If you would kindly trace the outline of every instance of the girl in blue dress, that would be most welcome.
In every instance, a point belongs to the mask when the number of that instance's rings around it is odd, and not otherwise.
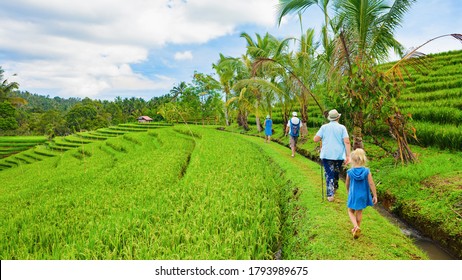
[[[273,123],[269,115],[267,115],[265,122],[265,142],[270,142],[272,134],[272,125]]]
[[[352,233],[354,238],[358,238],[361,232],[360,226],[362,218],[362,210],[368,206],[374,206],[377,202],[377,197],[376,188],[369,168],[364,167],[367,160],[364,149],[357,149],[350,154],[352,168],[347,171],[347,175],[345,183],[347,189],[348,197],[347,204],[349,217],[353,225]]]

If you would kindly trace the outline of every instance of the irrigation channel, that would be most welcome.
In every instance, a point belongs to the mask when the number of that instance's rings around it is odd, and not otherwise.
[[[379,202],[375,208],[381,215],[385,217],[391,222],[400,228],[401,232],[412,239],[415,245],[425,252],[431,260],[454,260],[456,259],[452,256],[438,244],[430,238],[426,237],[396,216],[386,210]]]

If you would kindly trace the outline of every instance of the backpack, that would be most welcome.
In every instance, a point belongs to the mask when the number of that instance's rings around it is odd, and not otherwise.
[[[301,121],[300,123],[300,120],[298,124],[293,124],[291,120],[289,120],[290,124],[290,132],[289,134],[293,137],[298,137],[299,135]]]

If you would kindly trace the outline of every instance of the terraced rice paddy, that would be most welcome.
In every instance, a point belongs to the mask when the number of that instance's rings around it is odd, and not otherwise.
[[[404,112],[412,116],[412,122],[416,129],[417,140],[412,143],[425,146],[434,146],[443,149],[462,150],[462,130],[460,126],[462,119],[462,51],[454,51],[456,52],[443,53],[431,56],[425,66],[420,72],[413,69],[409,69],[410,77],[404,76],[406,87],[398,103]]]
[[[103,141],[85,144],[37,164],[2,171],[2,181],[7,183],[1,189],[2,220],[0,248],[2,259],[192,259],[213,258],[268,259],[277,250],[281,217],[279,206],[279,193],[284,184],[279,177],[270,176],[276,167],[267,164],[268,159],[260,157],[255,147],[247,145],[238,145],[231,158],[221,156],[230,154],[230,149],[235,143],[223,143],[225,138],[206,137],[198,142],[199,133],[190,136],[188,130],[151,130],[147,132],[128,134]],[[262,169],[244,169],[241,173],[227,172],[243,165],[258,164]],[[62,142],[52,144],[64,147]]]
[[[344,194],[339,193],[339,203],[326,205],[321,202],[316,188],[319,178],[312,175],[313,164],[302,158],[293,161],[282,145],[268,146],[258,139],[194,126],[177,126],[130,133],[81,145],[36,163],[3,170],[0,174],[3,183],[0,189],[0,255],[2,259],[258,259],[286,258],[291,259],[426,259],[425,255],[413,246],[411,241],[374,211],[364,214],[372,221],[369,227],[370,237],[364,237],[362,245],[355,246],[349,232],[349,222],[344,211]],[[352,250],[343,250],[343,246],[350,246]],[[370,252],[370,246],[380,248]],[[389,249],[390,241],[395,247]],[[375,238],[378,233],[384,237]]]
[[[66,151],[71,150],[96,141],[104,141],[111,138],[134,132],[145,132],[149,129],[153,129],[172,126],[171,125],[162,123],[132,123],[130,124],[124,124],[89,132],[80,132],[72,135],[61,137],[56,137],[49,141],[45,136],[15,137],[0,137],[0,154],[3,159],[0,159],[0,170],[19,166],[21,164],[27,164],[42,160],[45,158],[57,156]]]

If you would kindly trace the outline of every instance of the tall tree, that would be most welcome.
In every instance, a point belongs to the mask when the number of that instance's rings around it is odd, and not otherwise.
[[[343,90],[344,106],[343,110],[349,114],[353,122],[354,132],[353,147],[362,147],[362,131],[368,128],[365,123],[375,124],[378,119],[388,124],[392,137],[397,140],[398,153],[402,162],[411,162],[416,159],[410,149],[406,139],[408,134],[406,119],[401,113],[395,101],[399,94],[396,88],[392,86],[392,82],[383,75],[375,70],[377,63],[384,61],[388,56],[390,50],[394,50],[397,54],[402,55],[403,48],[400,43],[396,41],[393,34],[396,28],[399,27],[405,13],[415,1],[397,0],[390,6],[386,5],[384,0],[347,0],[345,1],[337,1],[336,5],[337,11],[337,16],[343,27],[336,36],[337,48],[335,54],[336,63],[332,65],[332,71],[338,78],[335,82],[338,90]]]
[[[16,106],[23,105],[27,103],[26,100],[20,97],[14,96],[14,92],[19,88],[19,84],[15,82],[9,82],[8,79],[4,79],[4,71],[0,65],[0,82],[1,80],[0,89],[0,102],[8,101],[8,102],[14,106]]]
[[[193,79],[193,83],[196,93],[199,97],[200,105],[200,116],[204,125],[206,121],[208,122],[213,118],[216,124],[222,119],[223,110],[222,112],[223,107],[219,90],[221,89],[221,84],[210,75],[205,74],[201,73],[195,72]]]
[[[218,75],[221,89],[224,93],[225,100],[224,101],[224,112],[226,124],[228,127],[230,124],[229,113],[229,106],[226,105],[233,95],[233,85],[237,82],[239,74],[243,72],[245,68],[245,65],[241,59],[232,57],[226,57],[220,53],[220,57],[216,64],[213,64],[212,68],[213,67]]]
[[[19,127],[15,117],[15,108],[7,101],[3,101],[5,102],[0,102],[0,134],[4,134],[2,133],[6,131],[14,130]]]
[[[278,84],[282,81],[287,84],[282,87],[280,85],[277,87],[290,91],[288,92],[293,98],[294,102],[298,103],[301,113],[302,122],[308,122],[308,108],[309,100],[312,99],[322,112],[324,111],[312,89],[319,80],[317,59],[315,54],[317,46],[314,40],[314,30],[308,29],[306,33],[302,35],[300,39],[294,40],[299,43],[297,51],[289,51],[288,43],[295,39],[289,38],[282,41],[278,41],[279,44],[274,52],[270,53],[262,53],[267,56],[261,56],[254,60],[253,67],[253,72],[268,72],[267,76],[272,83]],[[285,120],[289,118],[288,112],[285,112],[283,119]],[[307,133],[306,127],[304,127],[302,136]],[[284,99],[285,95],[278,95]]]
[[[393,34],[396,28],[401,24],[404,15],[416,0],[396,0],[389,6],[382,0],[339,0],[333,1],[333,6],[330,11],[334,12],[334,17],[328,15],[329,11],[326,9],[330,1],[280,0],[279,19],[290,12],[303,12],[312,5],[316,5],[322,9],[325,15],[325,27],[329,26],[333,37],[331,41],[334,47],[332,53],[328,59],[330,67],[329,74],[326,78],[329,99],[337,107],[341,106],[343,111],[350,115],[354,129],[354,139],[357,146],[361,146],[362,134],[366,122],[374,123],[378,118],[389,124],[392,135],[395,139],[406,139],[406,124],[396,104],[392,104],[398,94],[385,77],[374,70],[375,66],[386,58],[390,50],[394,50],[397,54],[402,54],[402,47],[396,40]],[[413,161],[415,158],[409,148],[406,141],[398,141],[398,149],[403,162]],[[330,32],[323,30],[324,37]]]
[[[247,42],[247,56],[252,64],[252,79],[266,79],[270,80],[275,78],[275,73],[272,71],[262,71],[261,69],[253,67],[253,64],[260,60],[262,58],[272,57],[278,52],[278,48],[281,46],[279,40],[267,32],[263,37],[257,33],[255,41],[249,34],[245,33],[240,34]],[[255,99],[255,108],[254,112],[256,117],[256,122],[258,132],[262,131],[260,120],[261,112],[261,106],[262,100],[267,99],[271,99],[272,91],[262,91],[257,87],[255,87],[248,83],[249,88],[246,90],[253,94]]]

